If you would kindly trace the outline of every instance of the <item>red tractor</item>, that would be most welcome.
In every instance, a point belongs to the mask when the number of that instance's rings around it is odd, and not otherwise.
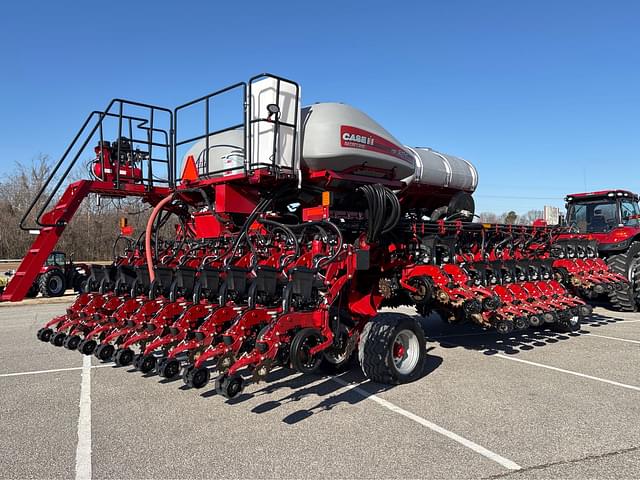
[[[77,292],[81,292],[88,277],[89,266],[85,264],[78,264],[74,263],[72,258],[67,259],[65,252],[55,251],[50,254],[45,262],[27,294],[27,297],[35,297],[39,292],[45,297],[55,297],[62,296],[67,289],[72,289]]]
[[[611,271],[627,277],[633,288],[617,290],[608,293],[612,307],[622,311],[636,311],[640,303],[640,209],[638,203],[638,195],[625,190],[606,190],[594,192],[566,195],[567,223],[572,231],[597,242],[599,255],[604,258]]]

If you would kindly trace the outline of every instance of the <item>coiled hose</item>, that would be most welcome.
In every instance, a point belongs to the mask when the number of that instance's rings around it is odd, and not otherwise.
[[[386,187],[380,184],[361,186],[358,191],[362,192],[368,204],[367,214],[368,216],[367,241],[370,243],[376,242],[378,238],[381,234],[386,234],[395,228],[401,217],[401,205],[395,193]]]

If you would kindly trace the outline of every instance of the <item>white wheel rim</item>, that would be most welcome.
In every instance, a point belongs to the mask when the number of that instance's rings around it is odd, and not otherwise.
[[[419,361],[420,353],[419,341],[415,333],[410,330],[406,329],[397,333],[392,343],[391,354],[396,370],[401,374],[406,375],[411,373],[416,367]]]

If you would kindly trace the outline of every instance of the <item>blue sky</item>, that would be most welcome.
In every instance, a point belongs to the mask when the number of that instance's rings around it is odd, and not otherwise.
[[[529,210],[547,204],[561,206],[564,193],[615,187],[640,191],[640,1],[443,1],[188,2],[44,2],[2,2],[0,36],[0,173],[6,173],[15,161],[28,161],[40,152],[59,156],[90,110],[104,107],[113,96],[172,106],[267,70],[299,81],[304,103],[339,100],[364,110],[405,144],[431,147],[466,158],[477,166],[481,178],[476,197],[479,211]]]

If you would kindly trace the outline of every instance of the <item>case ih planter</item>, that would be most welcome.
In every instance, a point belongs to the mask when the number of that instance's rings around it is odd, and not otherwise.
[[[40,340],[103,359],[172,378],[181,375],[188,387],[201,388],[214,378],[216,391],[229,398],[238,395],[247,382],[263,380],[274,367],[287,366],[304,373],[340,370],[356,357],[368,379],[397,385],[420,377],[425,357],[425,335],[417,318],[398,313],[378,313],[383,306],[411,305],[423,316],[435,311],[447,322],[470,322],[504,333],[533,326],[572,331],[592,309],[568,289],[597,285],[610,289],[627,288],[628,282],[596,261],[588,240],[568,238],[557,244],[561,229],[472,223],[477,172],[467,161],[427,149],[406,147],[364,113],[343,104],[319,104],[300,109],[300,88],[292,81],[265,74],[170,110],[116,99],[102,112],[92,113],[69,150],[56,169],[63,173],[57,187],[85,149],[97,145],[90,169],[93,178],[71,184],[54,209],[38,216],[41,232],[34,246],[33,261],[54,243],[82,198],[90,193],[111,197],[137,196],[154,207],[144,235],[129,243],[125,253],[111,267],[92,270],[87,292],[80,295],[65,314],[50,321],[37,333]],[[216,115],[217,100],[234,93],[238,98],[238,124],[222,125]],[[182,118],[196,109],[204,118],[196,131],[183,131]],[[11,285],[4,297],[13,300],[22,294],[23,285]],[[164,239],[159,232],[173,218],[176,233]],[[179,156],[183,167],[180,180],[175,171]],[[30,273],[29,255],[22,270]]]

